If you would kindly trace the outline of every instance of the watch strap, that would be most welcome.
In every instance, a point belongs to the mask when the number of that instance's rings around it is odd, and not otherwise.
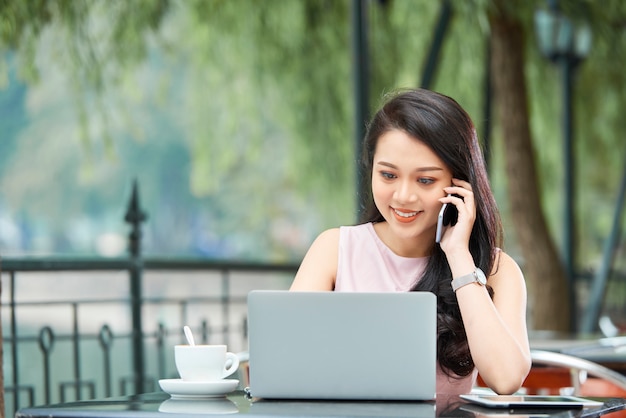
[[[452,280],[451,284],[454,292],[455,292],[460,288],[469,284],[473,283],[477,283],[481,285],[485,285],[486,281],[484,273],[477,267],[473,272],[459,277]]]

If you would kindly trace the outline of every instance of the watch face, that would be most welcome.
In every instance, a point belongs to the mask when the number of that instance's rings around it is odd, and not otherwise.
[[[482,285],[486,285],[487,282],[486,277],[483,271],[479,268],[477,268],[475,272],[476,278],[478,282]]]

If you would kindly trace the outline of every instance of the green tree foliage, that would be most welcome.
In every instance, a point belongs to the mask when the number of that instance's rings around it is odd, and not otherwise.
[[[0,0],[1,81],[5,87],[0,106],[8,95],[20,95],[16,78],[28,83],[20,127],[3,119],[11,134],[2,139],[3,161],[2,195],[16,215],[33,219],[47,217],[61,230],[69,230],[63,219],[69,213],[101,212],[109,224],[119,223],[120,209],[111,214],[111,202],[123,201],[130,179],[138,176],[151,221],[150,240],[169,244],[159,249],[169,252],[188,244],[188,239],[162,231],[195,229],[216,246],[242,245],[223,254],[280,259],[298,259],[314,235],[323,228],[355,221],[355,172],[350,11],[350,0],[118,0],[46,1]],[[560,2],[564,13],[592,25],[593,43],[590,55],[578,67],[574,102],[577,179],[578,269],[596,268],[610,222],[626,153],[625,101],[626,3],[616,0],[600,2]],[[368,2],[372,108],[391,89],[418,86],[439,13],[440,1],[388,0]],[[540,56],[534,36],[533,12],[546,6],[544,0],[505,2],[524,25],[532,134],[544,209],[554,239],[560,242],[563,177],[561,146],[562,95],[559,69]],[[472,115],[482,136],[487,117],[484,113],[489,0],[452,1],[453,17],[443,48],[433,89],[454,96]],[[509,220],[503,164],[507,138],[492,137],[492,182],[505,216],[509,252],[516,256],[515,226]],[[70,186],[73,193],[62,194],[49,180]]]

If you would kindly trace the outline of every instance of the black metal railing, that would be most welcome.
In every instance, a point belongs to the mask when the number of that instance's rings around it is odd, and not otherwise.
[[[200,273],[202,283],[218,282],[220,290],[201,295],[144,297],[140,299],[139,308],[170,306],[177,313],[166,322],[155,322],[152,330],[146,330],[146,321],[131,321],[130,329],[117,330],[110,323],[103,323],[96,332],[81,332],[81,320],[86,314],[80,312],[88,307],[106,312],[114,310],[133,311],[133,297],[71,300],[21,301],[16,295],[17,284],[27,282],[29,273],[40,272],[57,281],[66,272],[85,272],[85,280],[100,280],[102,273],[116,274],[125,270],[123,260],[61,260],[47,259],[27,260],[4,259],[2,267],[3,300],[5,371],[5,387],[7,410],[26,406],[92,398],[96,396],[114,396],[114,345],[123,344],[131,358],[130,364],[132,373],[123,375],[123,371],[118,370],[118,395],[156,390],[156,380],[172,373],[171,362],[167,355],[169,349],[182,340],[182,325],[190,322],[200,342],[209,342],[212,336],[230,346],[233,334],[246,339],[245,307],[246,303],[245,291],[235,296],[231,290],[234,282],[246,282],[249,288],[286,288],[297,266],[248,263],[229,263],[193,260],[144,260],[141,276],[149,282],[151,274],[162,272],[170,274]],[[45,323],[49,318],[47,312],[58,308],[69,310],[69,318],[61,331]],[[35,308],[41,311],[42,324],[36,329],[20,324],[20,311]],[[212,306],[219,312],[220,319],[190,317],[189,312],[193,306],[208,310]],[[84,357],[87,352],[90,359],[100,357],[99,372],[84,372]],[[64,368],[66,377],[54,380],[55,369]],[[152,366],[146,369],[146,352],[153,353]],[[89,272],[96,272],[101,275],[90,279]],[[35,365],[39,370],[39,376],[33,377]],[[232,312],[234,306],[239,306],[238,315]],[[29,369],[25,378],[25,367]],[[56,294],[63,294],[62,288]]]
[[[197,339],[202,342],[218,341],[230,345],[233,336],[239,335],[239,346],[245,349],[246,327],[246,289],[261,288],[286,288],[297,269],[297,265],[226,261],[144,258],[141,251],[142,225],[147,215],[140,209],[138,187],[135,182],[125,217],[131,228],[128,239],[128,258],[5,258],[1,260],[4,386],[6,416],[11,416],[20,407],[117,395],[122,395],[155,390],[157,380],[175,373],[170,352],[174,344],[182,342],[182,324],[189,324],[197,334]],[[120,297],[64,298],[64,288],[58,288],[45,300],[25,300],[17,296],[17,289],[31,286],[29,279],[34,275],[60,284],[66,276],[80,274],[80,282],[95,283],[115,277],[127,280],[126,291]],[[172,296],[165,292],[147,297],[143,294],[161,274],[176,276],[180,282],[193,275],[200,288],[211,287],[210,291],[196,291]],[[130,320],[128,326],[115,325],[106,320],[95,330],[85,331],[81,322],[94,316],[94,311]],[[146,318],[144,314],[149,309],[169,309],[168,318]],[[53,317],[58,310],[69,311],[69,318],[64,323]],[[24,322],[23,318],[35,308],[36,321]],[[233,308],[238,306],[237,318],[233,319]],[[190,313],[198,310],[207,311],[200,315]],[[235,284],[239,292],[233,290]]]

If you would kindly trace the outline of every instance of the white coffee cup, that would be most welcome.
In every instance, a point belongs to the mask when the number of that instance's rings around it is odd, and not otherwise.
[[[234,353],[228,352],[226,345],[175,345],[175,361],[176,367],[183,381],[217,381],[229,376],[235,372],[239,366],[239,358]],[[230,359],[230,365],[227,364]]]

